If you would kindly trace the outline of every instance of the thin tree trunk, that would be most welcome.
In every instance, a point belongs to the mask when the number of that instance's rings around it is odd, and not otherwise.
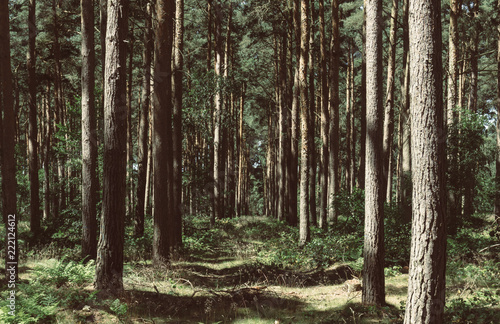
[[[184,0],[176,0],[175,17],[174,51],[173,84],[173,94],[174,98],[173,113],[173,191],[173,211],[174,225],[172,246],[175,250],[182,246],[182,215],[183,211],[182,198],[182,142],[183,138],[182,133],[182,114],[183,104],[182,100],[183,92],[183,65],[184,25]]]
[[[328,167],[329,163],[328,144],[329,117],[328,104],[328,98],[327,63],[327,49],[325,31],[324,0],[319,0],[319,13],[320,35],[320,66],[321,88],[321,138],[322,142],[321,151],[321,158],[320,189],[320,204],[319,227],[323,229],[327,229],[327,222],[328,192]]]
[[[149,138],[149,121],[151,97],[151,68],[153,45],[153,32],[152,27],[151,4],[147,4],[147,14],[145,20],[143,59],[143,74],[141,100],[141,106],[138,135],[138,153],[137,162],[138,166],[137,187],[137,201],[134,222],[134,237],[142,237],[144,234],[144,221],[146,201],[147,183],[147,168],[149,157],[148,150]]]
[[[339,80],[340,48],[339,17],[339,5],[338,0],[332,0],[331,4],[332,16],[332,34],[330,50],[330,68],[329,72],[330,80],[330,99],[329,106],[331,122],[329,129],[329,165],[328,214],[328,221],[335,223],[338,216],[335,202],[336,196],[339,192],[340,186],[339,163]]]
[[[36,44],[36,0],[30,0],[29,7],[28,25],[29,33],[29,45],[27,61],[29,97],[29,139],[28,143],[29,165],[30,193],[30,228],[31,232],[36,233],[40,230],[40,208],[39,189],[38,166],[38,143],[37,138],[38,134],[37,117],[37,80],[35,71],[36,61],[36,54],[35,50]]]
[[[315,138],[316,130],[315,95],[315,88],[314,83],[315,75],[314,64],[315,66],[314,55],[314,45],[315,23],[317,20],[317,13],[312,2],[310,5],[309,16],[311,16],[309,39],[309,51],[308,66],[309,82],[308,86],[309,96],[309,145],[310,145],[309,152],[310,153],[309,168],[309,218],[312,225],[317,226],[316,192],[316,167],[317,169]]]
[[[385,106],[383,137],[383,157],[384,161],[383,168],[383,172],[385,180],[386,194],[386,198],[387,202],[392,201],[392,174],[391,170],[392,160],[392,148],[394,128],[394,96],[396,55],[396,34],[397,30],[396,26],[398,17],[397,15],[398,11],[398,4],[399,0],[393,0],[392,2],[390,34],[389,39],[390,44],[388,57],[387,80]]]
[[[351,65],[351,58],[352,60],[351,51],[351,44],[349,40],[347,52],[347,58],[346,81],[346,97],[345,101],[346,103],[346,123],[345,121],[346,129],[346,151],[345,174],[345,188],[346,192],[351,193],[351,186],[350,188],[351,180],[350,178],[351,174],[351,157],[352,159],[351,150],[351,141],[352,143],[351,134],[351,125],[350,121],[351,117],[351,72],[352,74]]]
[[[458,19],[460,12],[459,0],[451,0],[450,3],[449,50],[448,49],[449,56],[447,100],[447,131],[450,136],[451,127],[458,121],[458,114],[455,110],[457,106],[458,87],[457,83],[458,79],[458,32]],[[460,212],[460,207],[457,202],[457,192],[458,186],[455,177],[450,177],[449,179],[450,187],[448,191],[448,220],[447,220],[449,235],[455,235],[457,231],[457,217]],[[456,149],[448,154],[448,165],[456,165],[458,153]],[[449,145],[452,147],[458,147],[458,143],[449,141]]]
[[[129,32],[129,37],[128,41],[129,47],[129,56],[127,72],[127,124],[127,159],[126,163],[127,167],[127,195],[126,216],[127,220],[131,220],[134,218],[133,211],[134,211],[133,207],[134,203],[133,198],[133,179],[132,175],[133,151],[132,136],[133,138],[132,129],[132,107],[133,93],[132,89],[133,77],[133,62],[134,52],[133,54],[135,40],[134,35],[134,24],[135,23],[131,22],[131,28]]]
[[[126,127],[126,99],[123,95],[126,91],[126,44],[122,41],[127,39],[127,24],[128,2],[120,0],[109,0],[107,10],[108,14],[106,42],[105,83],[104,149],[104,171],[103,196],[100,235],[96,266],[96,275],[94,285],[96,289],[114,292],[119,292],[123,290],[123,264],[124,230],[126,195],[126,132],[122,132]]]
[[[382,127],[383,123],[382,70],[382,0],[365,0],[366,16],[366,89],[367,111],[366,156],[365,191],[365,224],[364,249],[363,254],[364,258],[362,300],[364,304],[370,304],[381,305],[385,304],[384,250],[384,201],[383,170],[382,149],[383,131]]]
[[[445,296],[446,236],[445,229],[446,198],[445,187],[445,144],[440,138],[440,131],[443,125],[443,116],[441,63],[441,0],[410,0],[410,50],[412,78],[411,83],[412,173],[413,187],[413,214],[408,293],[404,323],[443,323]]]
[[[240,218],[243,214],[243,169],[244,157],[243,152],[244,148],[243,129],[243,120],[244,114],[245,96],[246,86],[244,82],[241,89],[240,108],[239,120],[238,143],[238,182],[237,186],[236,207],[236,212],[237,210],[236,216]]]
[[[214,149],[213,154],[213,179],[214,183],[213,194],[213,207],[211,221],[211,226],[215,226],[215,220],[222,218],[223,214],[222,197],[222,186],[221,165],[219,165],[225,163],[221,160],[222,144],[222,99],[222,84],[221,80],[222,76],[222,37],[221,33],[222,15],[222,11],[221,4],[216,0],[215,7],[216,16],[215,31],[215,52],[216,56],[215,69],[216,87],[214,101],[214,141],[213,145]]]
[[[82,69],[81,73],[82,83],[82,185],[82,222],[83,226],[82,237],[82,258],[96,259],[97,255],[97,178],[96,170],[97,168],[97,134],[94,87],[95,89],[95,58],[94,35],[94,13],[93,0],[81,0],[82,47],[81,51],[82,55]]]
[[[299,245],[302,246],[310,239],[309,226],[309,162],[310,156],[309,123],[310,113],[309,109],[307,87],[307,64],[309,52],[309,29],[308,12],[309,0],[301,0],[301,10],[300,23],[301,35],[299,63],[299,81],[301,128],[301,153],[300,198],[300,215],[299,238]]]

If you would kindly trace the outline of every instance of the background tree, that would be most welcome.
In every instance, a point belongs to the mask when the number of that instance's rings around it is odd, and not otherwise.
[[[28,79],[29,87],[29,157],[30,191],[30,228],[32,232],[37,233],[40,229],[40,202],[39,195],[38,160],[38,133],[37,110],[37,80],[35,71],[36,63],[36,36],[37,32],[36,23],[36,0],[30,0],[29,5],[28,26],[29,34],[28,38],[29,46],[27,58]]]
[[[410,0],[409,7],[410,67],[412,74],[410,90],[411,94],[412,166],[413,197],[412,202],[413,211],[411,252],[408,293],[404,323],[434,323],[443,322],[445,294],[445,274],[446,252],[445,215],[446,209],[444,171],[445,148],[438,131],[443,127],[442,83],[441,66],[441,2],[436,0],[422,1]]]
[[[95,259],[97,251],[97,190],[98,186],[96,170],[98,166],[97,163],[97,135],[96,122],[95,99],[94,91],[95,87],[95,58],[94,35],[94,11],[93,0],[81,0],[82,48],[82,69],[81,73],[82,95],[82,202],[82,258],[88,258]]]

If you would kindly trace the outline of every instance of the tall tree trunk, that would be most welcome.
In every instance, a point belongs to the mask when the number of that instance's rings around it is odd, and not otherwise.
[[[449,50],[448,77],[447,102],[447,132],[450,133],[452,125],[458,121],[458,113],[456,112],[458,91],[458,47],[459,43],[458,34],[458,19],[460,12],[459,0],[450,0]],[[447,220],[449,235],[455,235],[457,231],[457,217],[460,212],[460,208],[457,202],[457,195],[458,185],[456,180],[453,176],[448,179],[450,186],[448,193],[448,220]],[[456,149],[448,154],[448,165],[456,165],[458,153]],[[457,147],[458,143],[449,141],[449,145],[453,147]]]
[[[43,109],[44,113],[44,127],[45,131],[44,146],[44,159],[43,163],[44,175],[44,219],[48,219],[50,217],[52,208],[51,207],[52,200],[51,197],[51,180],[50,176],[51,164],[51,155],[52,129],[50,121],[51,120],[50,109],[50,102],[49,98],[50,94],[50,82],[47,82],[47,88],[45,96],[45,100]]]
[[[471,64],[470,82],[468,108],[471,112],[477,112],[478,90],[479,64],[479,36],[481,28],[479,17],[479,10],[480,0],[474,0],[472,10],[474,25],[471,43],[471,49],[470,66]],[[465,170],[466,174],[464,188],[464,201],[463,214],[464,218],[469,217],[474,213],[474,193],[476,180],[475,171],[470,167]]]
[[[246,84],[243,82],[241,90],[240,107],[239,120],[238,143],[238,182],[237,186],[236,207],[236,216],[239,217],[243,215],[243,176],[244,152],[243,123],[244,112],[245,98]]]
[[[121,0],[109,0],[107,10],[108,15],[106,41],[105,82],[105,103],[104,130],[105,134],[104,147],[104,172],[103,195],[100,237],[98,247],[96,270],[96,276],[94,285],[96,289],[118,292],[123,290],[123,263],[124,227],[126,196],[126,132],[121,131],[126,128],[126,99],[123,95],[126,91],[126,42],[128,28],[127,24],[128,2]]]
[[[317,226],[316,192],[316,174],[317,170],[316,151],[315,139],[316,131],[316,113],[315,90],[314,81],[316,72],[314,69],[315,63],[314,56],[315,58],[314,46],[315,24],[318,15],[313,2],[311,2],[308,15],[311,17],[309,37],[309,53],[308,64],[309,82],[308,86],[309,96],[309,143],[310,147],[309,150],[310,154],[309,167],[309,217],[311,225]]]
[[[5,257],[6,281],[13,276],[17,279],[18,270],[17,263],[18,259],[17,236],[17,225],[19,215],[16,215],[17,204],[16,189],[17,185],[16,178],[15,151],[15,128],[16,120],[13,103],[11,59],[10,58],[10,39],[9,16],[8,0],[1,0],[0,3],[0,104],[1,109],[0,116],[3,111],[2,129],[2,156],[1,168],[2,176],[2,192],[3,220],[6,227],[6,242],[11,241],[14,236],[15,240],[15,251],[9,250],[10,244],[5,244]],[[14,266],[14,274],[10,270]]]
[[[363,283],[362,298],[363,303],[381,305],[385,304],[384,252],[384,197],[382,153],[383,121],[382,73],[383,69],[382,62],[382,0],[366,0],[366,93],[367,106],[366,161],[365,184],[365,223]]]
[[[174,201],[173,206],[175,228],[173,234],[173,248],[177,249],[182,246],[182,214],[183,210],[182,199],[182,133],[182,111],[183,105],[182,101],[183,91],[183,65],[184,25],[184,0],[176,0],[175,15],[174,53],[173,70],[173,94],[174,98],[173,113],[173,199]]]
[[[134,208],[133,207],[134,203],[133,194],[133,183],[134,183],[132,175],[133,161],[133,146],[132,142],[133,134],[132,119],[133,83],[133,73],[134,41],[135,43],[134,31],[135,27],[131,16],[131,26],[128,38],[129,50],[128,48],[129,55],[127,75],[128,78],[127,83],[127,153],[127,159],[126,163],[127,167],[127,195],[126,216],[127,220],[132,220],[134,216],[133,215]]]
[[[351,99],[351,72],[352,74],[351,65],[351,61],[352,57],[351,52],[351,43],[352,42],[348,41],[347,58],[346,81],[346,100],[345,98],[346,106],[346,123],[345,121],[346,129],[346,151],[345,174],[345,188],[346,192],[351,192],[351,178],[350,180],[351,172],[351,157],[352,159],[351,150],[351,141],[352,143],[351,134],[351,122],[350,124],[352,104]]]
[[[384,118],[383,141],[383,172],[385,179],[386,191],[385,195],[388,202],[392,201],[392,174],[391,170],[392,152],[392,146],[394,127],[394,100],[395,72],[396,50],[396,34],[397,30],[396,25],[397,21],[398,5],[399,0],[393,0],[392,2],[390,34],[389,39],[390,44],[388,57],[387,80],[386,93]]]
[[[143,74],[141,100],[141,106],[138,135],[138,155],[137,160],[138,165],[137,188],[137,199],[136,210],[134,216],[134,237],[142,237],[144,233],[144,220],[145,212],[147,173],[147,167],[149,156],[148,152],[149,136],[149,120],[151,97],[151,68],[153,45],[153,32],[152,27],[151,4],[147,4],[147,14],[145,20],[143,59]]]
[[[366,9],[363,12],[363,48],[362,52],[361,73],[361,108],[360,133],[361,131],[360,140],[360,148],[359,152],[360,156],[359,168],[358,181],[359,188],[363,190],[365,189],[365,180],[366,158],[365,154],[366,152]]]
[[[444,165],[445,161],[445,144],[439,136],[443,125],[443,117],[441,61],[441,2],[437,0],[410,0],[410,55],[411,59],[410,68],[412,72],[411,85],[412,170],[413,190],[412,202],[413,212],[411,249],[408,293],[404,323],[442,323],[445,303],[445,283],[446,241],[445,224],[446,202]]]
[[[175,0],[157,0],[156,5],[157,25],[155,31],[154,54],[154,91],[153,96],[154,100],[153,115],[153,153],[154,187],[153,191],[154,199],[153,262],[157,266],[168,263],[170,258],[172,231],[175,225],[172,213],[172,142],[172,87],[171,66],[173,35],[173,23],[175,4]]]
[[[299,245],[302,246],[310,239],[309,226],[309,162],[310,156],[309,123],[310,113],[309,109],[307,87],[307,64],[309,52],[309,27],[308,14],[309,0],[301,0],[301,13],[300,24],[301,34],[300,41],[299,74],[300,107],[301,125],[301,148],[300,203]]]
[[[278,107],[278,139],[279,145],[277,155],[277,164],[276,169],[278,188],[278,197],[276,197],[278,201],[277,220],[286,220],[286,214],[285,209],[286,205],[285,200],[286,190],[287,158],[287,149],[289,140],[287,136],[288,120],[288,108],[286,105],[284,93],[285,90],[283,84],[287,81],[282,79],[287,77],[286,76],[285,66],[283,64],[286,55],[284,42],[286,44],[286,33],[282,33],[284,34],[280,42],[276,41],[276,65],[275,69],[276,73],[276,100]],[[269,119],[271,120],[272,113],[269,113]],[[270,133],[272,130],[270,127],[269,129]],[[271,122],[269,126],[272,127]]]
[[[320,204],[318,226],[326,231],[328,223],[327,219],[328,213],[328,196],[329,146],[328,136],[329,134],[329,111],[328,107],[329,93],[328,79],[327,60],[328,51],[325,32],[325,23],[324,0],[319,0],[319,7],[320,53],[320,68],[321,92],[321,124],[320,133],[321,139],[320,162],[320,169],[319,182],[322,189],[320,192]]]
[[[319,0],[319,7],[320,41],[320,67],[321,89],[321,138],[322,142],[321,149],[321,170],[319,178],[320,184],[320,204],[319,227],[323,229],[327,228],[328,184],[328,167],[329,163],[328,144],[329,116],[328,107],[328,98],[327,63],[327,49],[325,31],[324,0]]]
[[[81,73],[82,83],[82,163],[82,222],[83,226],[82,235],[82,258],[96,259],[97,253],[97,176],[96,172],[97,166],[97,133],[94,89],[95,87],[95,58],[94,35],[94,11],[93,0],[81,0],[81,14],[82,46],[81,50],[82,56],[82,69]]]
[[[335,223],[338,217],[335,200],[340,188],[339,161],[339,76],[340,54],[339,11],[339,5],[338,0],[332,0],[331,4],[332,16],[332,34],[330,50],[330,68],[329,72],[330,80],[330,98],[329,107],[331,120],[329,128],[329,162],[328,209],[328,221]]]
[[[222,194],[222,186],[221,165],[219,165],[225,163],[221,160],[222,146],[222,94],[222,84],[221,80],[222,76],[222,37],[221,33],[222,15],[222,11],[221,4],[216,0],[215,7],[216,16],[215,31],[215,52],[216,56],[215,69],[216,87],[214,99],[214,127],[213,178],[214,183],[213,194],[213,207],[211,221],[211,226],[215,226],[215,219],[219,219],[223,217]]]
[[[37,80],[35,71],[36,61],[36,54],[35,50],[36,42],[36,0],[30,0],[29,7],[28,23],[29,37],[28,41],[29,45],[27,60],[28,77],[29,99],[29,141],[28,145],[29,159],[30,198],[30,228],[31,232],[36,233],[40,230],[40,208],[39,189],[38,166],[38,143],[37,138],[38,134],[37,117]]]

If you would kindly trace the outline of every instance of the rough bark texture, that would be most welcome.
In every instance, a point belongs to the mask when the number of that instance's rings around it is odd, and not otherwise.
[[[104,167],[103,174],[104,178],[100,236],[97,255],[95,288],[101,290],[108,290],[112,292],[118,292],[123,290],[123,261],[124,227],[126,196],[126,132],[122,131],[126,128],[127,117],[126,88],[126,45],[123,41],[127,36],[127,24],[128,2],[121,0],[109,0],[107,9],[108,17],[107,23],[106,46],[104,105],[105,109],[104,122]]]
[[[16,228],[19,215],[16,215],[17,204],[16,191],[16,186],[15,145],[15,130],[16,120],[14,110],[13,102],[11,61],[10,56],[10,39],[9,16],[8,0],[1,0],[0,3],[0,100],[0,116],[3,111],[2,129],[2,162],[1,166],[2,178],[3,220],[7,228],[6,233],[6,240],[10,238],[8,234],[13,232],[9,230],[14,224]],[[10,274],[7,266],[7,262],[18,262],[18,254],[17,243],[14,258],[10,258],[12,251],[9,254],[8,244],[5,244],[5,255],[10,257],[5,259],[6,263],[6,278],[9,278]],[[7,215],[15,215],[14,220]],[[17,238],[17,229],[13,231]],[[15,275],[17,278],[17,271]]]
[[[301,146],[300,203],[299,245],[304,245],[309,239],[309,164],[310,152],[309,129],[309,111],[307,87],[307,67],[309,51],[309,31],[308,12],[309,0],[301,0],[301,10],[300,27],[301,31],[300,44],[299,71],[300,112],[301,120]]]
[[[397,29],[396,27],[398,16],[398,4],[399,0],[393,0],[392,2],[390,36],[389,41],[390,45],[389,49],[387,73],[387,82],[384,117],[383,152],[384,163],[383,168],[386,190],[386,200],[390,203],[392,192],[392,174],[390,166],[391,162],[391,155],[393,139],[394,125],[394,93],[395,79],[394,81],[395,73],[396,51],[396,33]]]
[[[173,32],[173,23],[175,0],[158,0],[156,4],[157,25],[155,29],[154,61],[153,126],[153,170],[154,174],[153,181],[154,208],[153,253],[153,263],[158,266],[169,262],[170,254],[171,232],[174,227],[171,202],[172,184],[171,180],[172,152],[172,84],[171,67]]]
[[[329,108],[330,114],[329,137],[329,157],[328,200],[328,222],[336,222],[337,218],[337,209],[335,205],[335,197],[339,192],[340,186],[339,163],[339,75],[340,53],[339,11],[339,5],[338,0],[332,0],[331,4],[332,16],[332,32],[330,58],[330,68],[329,72],[330,84],[330,97]]]
[[[30,192],[30,229],[34,234],[40,230],[40,210],[39,189],[38,166],[38,143],[37,138],[38,134],[37,119],[37,82],[35,70],[36,62],[35,44],[36,40],[36,0],[30,0],[29,7],[28,23],[29,37],[28,41],[29,45],[27,60],[29,99],[29,139],[28,144],[29,166]]]
[[[409,19],[410,33],[410,67],[412,74],[410,90],[411,94],[412,163],[413,198],[412,202],[413,214],[408,296],[404,322],[408,324],[421,323],[442,323],[445,298],[446,237],[444,219],[446,208],[444,177],[444,143],[440,138],[440,130],[443,124],[442,82],[441,69],[441,28],[440,13],[441,9],[439,0],[410,0],[410,15]]]
[[[460,10],[459,0],[450,0],[450,14],[449,37],[448,62],[448,76],[447,99],[447,130],[449,132],[452,125],[458,121],[458,114],[455,110],[457,106],[458,86],[458,47],[459,43],[458,36],[458,18]],[[448,191],[448,208],[449,208],[447,221],[449,233],[452,235],[456,234],[457,226],[457,217],[460,212],[460,206],[458,206],[457,197],[457,179],[450,177],[449,179],[450,187]],[[449,152],[448,158],[449,164],[456,164],[458,152]],[[457,147],[457,143],[450,143],[452,147]]]
[[[319,0],[319,7],[320,41],[320,65],[321,87],[321,138],[322,142],[321,147],[321,171],[319,176],[320,186],[320,199],[319,222],[319,227],[323,229],[327,229],[327,217],[328,195],[327,185],[328,183],[328,166],[329,162],[328,147],[328,133],[329,123],[328,98],[327,63],[327,54],[325,30],[324,4],[324,0]]]
[[[362,299],[363,303],[381,305],[385,304],[384,253],[384,230],[383,225],[384,217],[383,210],[384,204],[383,167],[382,162],[383,110],[382,77],[383,73],[382,58],[382,0],[366,0],[365,4],[366,12],[366,99],[367,103],[366,116],[367,123],[366,144],[365,200],[365,225],[363,282]]]
[[[173,68],[173,94],[174,98],[173,113],[173,207],[172,205],[174,222],[173,239],[173,248],[176,249],[182,246],[182,213],[183,211],[182,198],[182,121],[183,69],[183,64],[184,24],[184,0],[176,0],[175,15],[174,53]]]
[[[98,185],[96,172],[97,166],[97,139],[96,122],[95,99],[94,91],[95,85],[95,59],[94,36],[94,21],[93,0],[81,0],[81,14],[82,46],[81,50],[82,58],[82,68],[81,72],[82,86],[82,193],[82,258],[88,258],[95,259],[97,252],[97,187]]]
[[[215,63],[215,67],[216,89],[214,99],[214,141],[213,145],[214,149],[213,158],[213,206],[211,222],[211,226],[215,226],[215,219],[219,219],[223,217],[222,194],[222,187],[221,164],[225,163],[221,161],[222,141],[222,83],[220,79],[222,76],[222,37],[221,33],[222,15],[222,10],[220,2],[216,1],[214,5],[216,14],[215,33],[215,54],[216,58]]]
[[[142,237],[144,233],[145,197],[147,178],[148,146],[149,120],[151,97],[151,68],[153,45],[152,17],[151,16],[151,5],[148,4],[145,24],[144,37],[143,60],[143,74],[141,100],[141,105],[138,136],[138,155],[137,159],[138,167],[137,190],[137,199],[136,210],[134,214],[134,237]]]

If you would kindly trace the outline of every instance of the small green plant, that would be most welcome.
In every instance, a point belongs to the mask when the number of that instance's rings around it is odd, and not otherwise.
[[[472,296],[465,298],[461,298],[461,297],[450,300],[445,307],[445,321],[452,323],[494,323],[498,318],[498,310],[493,307],[498,305],[500,301],[500,294],[497,290],[496,294],[487,290],[481,290],[475,292]]]
[[[113,311],[117,316],[122,317],[123,317],[127,314],[128,308],[126,303],[122,303],[119,299],[115,299],[111,304],[110,307],[111,311]]]

